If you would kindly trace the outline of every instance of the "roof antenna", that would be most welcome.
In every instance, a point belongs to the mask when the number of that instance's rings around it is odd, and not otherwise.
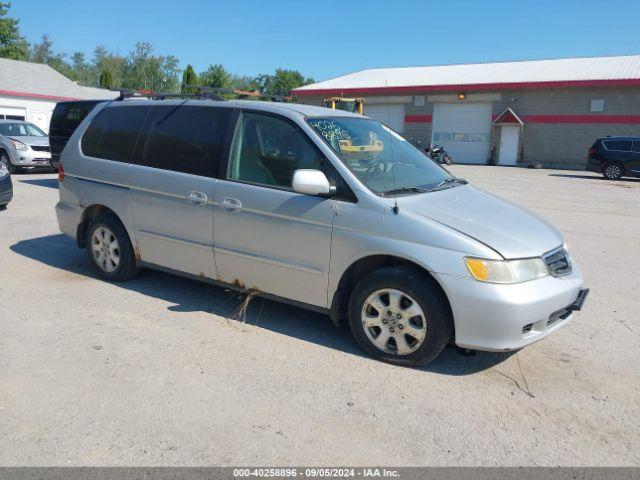
[[[394,205],[392,209],[393,212],[396,216],[399,212],[399,207],[397,197],[398,194],[397,191],[394,195]],[[393,190],[396,190],[395,163],[391,165],[392,171],[392,178]],[[390,146],[391,160],[394,161],[393,152],[393,136],[389,131],[389,132],[390,143],[389,141]],[[390,105],[388,101],[386,105],[387,107],[387,121],[391,120],[390,119]],[[388,88],[388,82],[389,81],[385,80],[385,87]]]

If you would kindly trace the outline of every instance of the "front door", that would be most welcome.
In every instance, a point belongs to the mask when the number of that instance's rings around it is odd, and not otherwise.
[[[499,164],[504,165],[513,166],[517,164],[519,142],[520,130],[520,126],[502,126],[501,131],[501,135],[499,157]]]
[[[232,112],[231,108],[200,106],[158,105],[153,107],[147,117],[138,141],[130,176],[130,200],[136,241],[142,261],[202,277],[217,279],[213,248],[213,203],[216,181],[214,177],[218,171],[223,142]]]
[[[215,255],[219,280],[246,288],[259,291],[322,307],[327,306],[327,290],[335,200],[295,193],[291,188],[293,172],[297,169],[323,169],[325,160],[301,130],[287,119],[266,114],[245,112],[240,115],[235,133],[227,171],[216,187],[214,210],[214,235]]]

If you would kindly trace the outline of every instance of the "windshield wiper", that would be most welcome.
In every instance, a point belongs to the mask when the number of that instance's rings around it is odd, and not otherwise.
[[[382,196],[387,196],[395,194],[408,193],[425,193],[431,191],[421,187],[414,186],[412,187],[403,187],[379,193]]]
[[[429,191],[433,191],[445,189],[446,188],[451,188],[448,186],[453,186],[453,184],[459,184],[463,185],[468,183],[469,182],[463,179],[454,177],[455,178],[449,178],[442,181],[437,184],[436,186],[429,190]]]

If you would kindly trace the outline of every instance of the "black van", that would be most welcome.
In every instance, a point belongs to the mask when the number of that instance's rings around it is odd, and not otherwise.
[[[104,102],[104,100],[82,100],[80,101],[67,101],[57,103],[52,115],[50,123],[49,135],[49,139],[51,150],[51,164],[54,169],[57,169],[61,153],[70,137],[77,127],[98,103]]]
[[[588,152],[588,159],[587,170],[590,171],[603,174],[604,177],[611,180],[616,180],[626,176],[629,177],[640,177],[640,137],[606,137],[597,139]]]

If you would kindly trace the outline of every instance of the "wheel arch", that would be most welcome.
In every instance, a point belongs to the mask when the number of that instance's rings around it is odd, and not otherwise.
[[[353,262],[343,273],[333,296],[330,308],[330,316],[333,322],[337,325],[346,317],[348,310],[348,304],[351,293],[359,281],[380,268],[388,266],[402,266],[414,269],[420,271],[429,282],[438,290],[445,300],[452,319],[453,317],[450,301],[444,289],[435,276],[424,267],[413,261],[399,256],[384,254],[368,255]]]
[[[86,231],[91,221],[99,215],[104,214],[112,215],[124,226],[122,220],[114,210],[102,204],[92,204],[84,209],[76,234],[76,239],[77,243],[80,248],[85,248],[86,240]]]

